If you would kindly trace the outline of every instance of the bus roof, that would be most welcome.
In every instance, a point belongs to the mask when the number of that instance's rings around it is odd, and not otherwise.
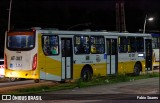
[[[112,36],[146,36],[150,37],[152,35],[150,34],[136,33],[123,33],[113,32],[99,31],[72,31],[58,30],[52,30],[42,29],[40,30],[35,30],[39,33],[45,33],[49,34],[50,33],[60,35],[89,35],[87,34],[92,35],[97,35]]]

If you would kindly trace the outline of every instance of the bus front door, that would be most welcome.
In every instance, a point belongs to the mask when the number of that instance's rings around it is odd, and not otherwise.
[[[145,67],[147,71],[150,70],[152,70],[152,40],[150,39],[145,39],[145,49],[146,55],[145,66],[147,67]]]
[[[107,48],[106,46],[107,52],[107,74],[117,74],[118,70],[118,58],[117,43],[117,39],[109,38],[106,39],[106,44]]]
[[[72,45],[72,38],[61,38],[61,46],[62,60],[62,72],[61,77],[62,81],[68,79],[72,79],[73,64],[72,60],[73,61]]]

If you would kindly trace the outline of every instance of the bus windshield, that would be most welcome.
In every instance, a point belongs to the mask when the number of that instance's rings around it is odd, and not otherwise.
[[[33,49],[35,44],[34,40],[35,41],[34,33],[32,32],[16,32],[18,33],[14,32],[10,32],[12,33],[8,33],[7,40],[7,45],[8,49],[13,50],[24,50]]]

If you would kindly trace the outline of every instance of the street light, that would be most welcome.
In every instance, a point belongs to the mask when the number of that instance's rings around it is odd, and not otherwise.
[[[146,15],[144,23],[144,26],[143,33],[145,33],[146,21],[149,20],[147,21],[151,21],[155,18],[152,17],[148,18],[147,15]]]
[[[9,15],[8,20],[8,32],[10,29],[10,22],[11,12],[12,4],[12,0],[10,0],[9,10],[9,14],[8,17]]]

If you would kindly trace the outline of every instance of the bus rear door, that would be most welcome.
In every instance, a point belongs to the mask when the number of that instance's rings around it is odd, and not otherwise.
[[[117,43],[117,39],[115,38],[107,38],[106,40],[106,44],[107,48],[106,46],[107,52],[107,74],[117,74],[118,68],[118,58]]]
[[[62,53],[61,51],[62,55],[62,78],[61,76],[62,80],[71,79],[72,79],[73,65],[73,60],[72,45],[72,38],[61,38],[61,49]]]

